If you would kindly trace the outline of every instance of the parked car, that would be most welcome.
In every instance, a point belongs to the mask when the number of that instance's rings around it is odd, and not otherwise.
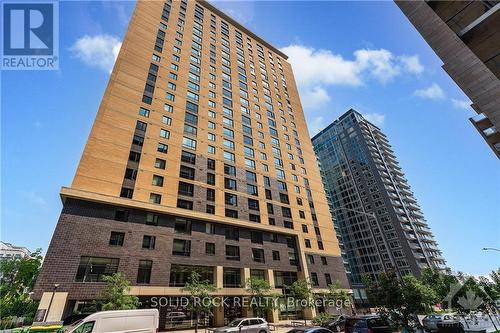
[[[181,312],[169,312],[168,314],[167,312],[166,319],[167,323],[177,323],[175,324],[181,323],[185,320],[187,319],[187,315],[185,313]]]
[[[102,332],[111,333],[130,333],[134,332],[149,333],[155,333],[158,331],[159,323],[159,313],[157,309],[142,309],[140,310],[129,310],[103,311],[92,314],[83,319],[77,326],[71,329],[70,333],[98,333]]]
[[[376,315],[365,315],[367,316],[347,317],[345,318],[344,329],[344,333],[391,333],[394,331],[390,324],[387,321]]]
[[[347,316],[341,315],[329,321],[327,321],[323,324],[321,326],[330,330],[333,332],[343,332],[345,327],[345,323],[346,317]]]
[[[286,333],[333,333],[332,331],[326,328],[322,327],[296,327]]]
[[[63,326],[73,325],[79,321],[80,321],[90,315],[92,313],[85,313],[81,314],[74,314],[67,317],[63,320]]]
[[[435,332],[439,331],[438,324],[441,324],[446,322],[450,322],[459,319],[453,314],[449,313],[446,313],[442,314],[430,314],[426,316],[422,319],[422,324],[424,328],[427,332]]]
[[[270,333],[269,325],[264,319],[260,318],[240,318],[232,320],[227,326],[214,329],[215,333],[241,332],[250,333]]]

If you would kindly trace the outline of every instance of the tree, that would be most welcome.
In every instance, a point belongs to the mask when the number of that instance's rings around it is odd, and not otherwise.
[[[302,308],[314,308],[314,296],[313,291],[311,285],[309,281],[305,279],[294,281],[290,287],[290,294],[293,298],[295,302],[296,306],[300,304]],[[304,324],[307,324],[306,319],[304,314]]]
[[[213,305],[213,297],[210,295],[218,289],[209,281],[201,279],[201,275],[197,272],[193,271],[188,279],[188,280],[182,290],[188,292],[190,295],[190,301],[188,304],[188,308],[192,313],[196,315],[195,332],[198,333],[199,321],[201,314],[210,315]]]
[[[400,281],[394,272],[387,274],[380,274],[377,281],[367,277],[364,280],[369,301],[374,306],[379,307],[379,312],[382,317],[388,319],[400,328],[406,329],[411,332],[416,327],[420,325],[418,319],[417,314],[426,313],[438,300],[437,293],[431,288],[412,275],[406,275]]]
[[[102,277],[106,284],[105,288],[101,291],[102,310],[124,310],[135,309],[139,306],[139,302],[138,297],[128,294],[130,290],[130,284],[128,280],[120,273],[114,273],[114,274]]]
[[[272,289],[268,281],[262,279],[256,278],[249,278],[246,282],[246,290],[252,297],[251,301],[251,305],[254,315],[256,316],[265,318],[268,312],[269,311],[275,308],[275,302],[277,298],[276,294],[272,293]]]
[[[33,318],[39,303],[30,299],[29,294],[33,289],[41,266],[42,260],[41,249],[37,249],[31,256],[20,259],[5,259],[0,261],[0,313],[2,318],[10,316],[16,316],[25,317],[25,322],[30,322]]]
[[[342,307],[350,306],[351,297],[348,291],[341,287],[340,282],[336,281],[336,282],[328,285],[328,291],[323,294],[324,299],[329,303],[334,303],[336,307],[342,315]]]

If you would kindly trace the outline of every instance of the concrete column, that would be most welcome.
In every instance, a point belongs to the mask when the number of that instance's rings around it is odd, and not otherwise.
[[[215,284],[216,288],[221,289],[223,288],[223,266],[218,266],[216,267],[215,278]]]
[[[222,304],[217,305],[219,306],[214,307],[213,311],[214,319],[214,326],[218,327],[223,326],[224,326],[224,308]]]
[[[271,269],[267,269],[265,272],[265,276],[271,288],[275,288],[274,273],[275,272]]]
[[[241,279],[242,277],[241,286],[242,288],[246,288],[246,284],[248,279],[251,277],[250,268],[246,267],[242,269],[242,274]]]
[[[303,311],[305,319],[310,320],[312,320],[316,315],[316,309],[314,308],[304,308]]]
[[[58,321],[62,320],[63,312],[65,307],[68,294],[67,292],[58,292],[54,293],[54,297],[52,299],[53,292],[44,292],[40,301],[38,308],[38,310],[43,310],[50,311],[46,315],[46,322]],[[52,302],[50,305],[50,309],[48,309],[51,298]]]

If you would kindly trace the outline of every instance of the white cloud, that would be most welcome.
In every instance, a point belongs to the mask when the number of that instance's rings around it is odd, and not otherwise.
[[[320,131],[326,127],[325,123],[324,122],[324,118],[321,116],[317,116],[319,117],[315,117],[312,121],[308,122],[308,126],[310,133],[311,136],[313,136],[320,132]]]
[[[438,84],[434,83],[432,85],[426,88],[421,89],[414,91],[414,95],[422,98],[434,100],[439,100],[445,98],[445,96],[444,92]]]
[[[471,109],[471,106],[469,105],[473,104],[468,100],[460,100],[452,98],[451,100],[452,106],[458,109],[469,110]]]
[[[299,89],[304,103],[304,107],[317,108],[330,100],[327,89],[331,85],[335,85],[357,87],[365,84],[370,79],[385,83],[404,73],[416,74],[422,72],[424,67],[420,64],[418,56],[395,56],[390,51],[383,49],[362,49],[354,51],[352,59],[346,59],[341,55],[333,53],[331,50],[317,49],[301,45],[292,44],[280,49],[289,56],[289,61],[292,65]]]
[[[420,74],[424,71],[424,67],[423,66],[420,62],[419,57],[418,55],[414,55],[412,56],[400,56],[399,59],[403,67],[407,72],[415,74]]]
[[[364,118],[370,122],[374,125],[378,127],[382,127],[384,125],[385,119],[385,115],[384,115],[377,113],[371,113],[367,114],[362,114]]]
[[[300,96],[303,107],[308,108],[316,108],[331,100],[328,93],[325,89],[319,86],[316,86],[311,88],[304,91]]]
[[[80,38],[72,45],[70,49],[76,57],[89,66],[98,68],[106,71],[111,72],[122,43],[117,37],[104,34],[102,35],[90,36],[86,35]]]

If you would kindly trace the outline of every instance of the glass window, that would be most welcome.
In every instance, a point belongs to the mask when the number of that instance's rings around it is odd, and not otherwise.
[[[152,267],[152,261],[150,260],[140,260],[139,263],[137,278],[137,283],[144,284],[149,284],[150,282],[151,273]]]

